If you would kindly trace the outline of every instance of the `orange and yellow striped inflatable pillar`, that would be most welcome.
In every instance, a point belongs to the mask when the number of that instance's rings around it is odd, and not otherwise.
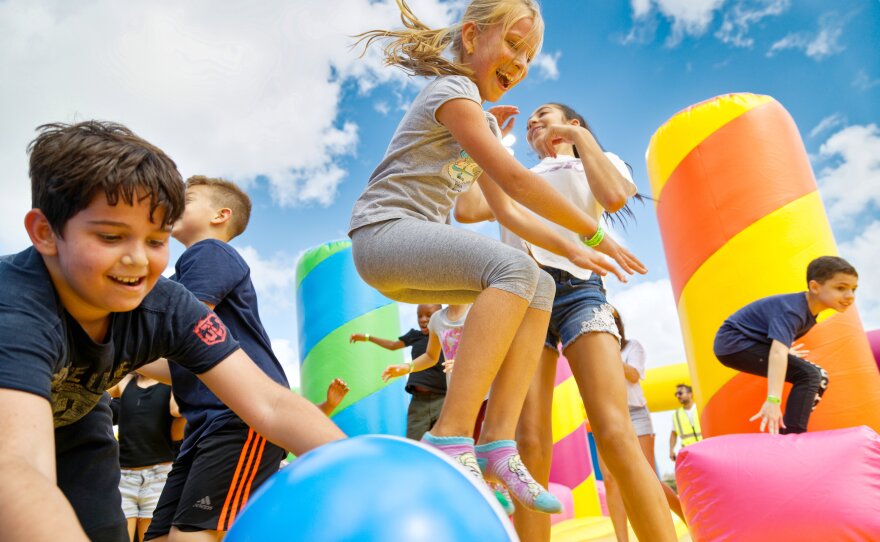
[[[715,333],[727,317],[746,304],[765,296],[806,290],[806,265],[817,256],[838,254],[801,137],[791,117],[772,97],[750,94],[731,94],[710,99],[676,114],[653,135],[647,153],[648,168],[674,294],[705,436],[756,431],[758,426],[747,419],[757,411],[766,394],[766,380],[727,369],[715,359],[712,348]],[[803,338],[812,361],[829,371],[829,389],[810,420],[810,431],[867,424],[880,432],[880,379],[855,307],[845,313],[819,315],[820,323]]]
[[[552,407],[553,457],[550,474],[550,481],[571,488],[574,505],[573,517],[601,516],[601,509],[596,484],[596,477],[592,464],[586,429],[586,414],[580,394],[566,358],[560,354],[557,365]]]

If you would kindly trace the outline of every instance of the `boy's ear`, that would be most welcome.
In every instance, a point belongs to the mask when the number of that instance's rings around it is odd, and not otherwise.
[[[808,283],[808,288],[810,292],[814,294],[818,292],[821,286],[821,285],[818,281],[814,280],[810,280]]]
[[[230,208],[222,208],[217,210],[214,217],[212,218],[211,223],[213,225],[220,225],[225,223],[231,219],[233,213]]]
[[[57,253],[57,238],[48,220],[40,209],[33,208],[25,215],[25,227],[32,244],[39,253],[44,256],[55,256]]]

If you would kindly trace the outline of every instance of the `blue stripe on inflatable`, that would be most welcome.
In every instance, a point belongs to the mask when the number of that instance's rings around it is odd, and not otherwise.
[[[406,418],[408,394],[404,390],[406,378],[398,378],[390,384],[355,403],[333,416],[332,420],[349,436],[378,433],[405,436],[406,432]]]
[[[592,432],[587,432],[588,439],[591,457],[591,461],[594,474],[597,481],[605,481],[598,463],[598,455],[597,446]]]
[[[351,248],[347,248],[325,259],[304,278],[297,290],[297,301],[299,336],[299,348],[301,359],[305,359],[311,349],[331,332],[353,319],[392,302],[364,283],[357,273],[351,254]]]

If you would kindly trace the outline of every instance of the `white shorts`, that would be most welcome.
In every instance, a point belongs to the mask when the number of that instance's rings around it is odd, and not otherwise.
[[[637,436],[653,435],[654,431],[649,410],[645,407],[637,407],[629,406],[629,412],[633,425],[636,430]]]
[[[165,483],[167,476],[171,469],[172,463],[163,463],[154,466],[136,469],[121,469],[120,488],[122,499],[122,508],[126,518],[138,518],[151,519]]]

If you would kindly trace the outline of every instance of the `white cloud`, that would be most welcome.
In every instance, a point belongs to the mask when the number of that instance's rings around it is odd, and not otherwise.
[[[289,321],[296,321],[295,300],[296,268],[297,256],[293,256],[280,252],[271,258],[265,258],[254,248],[250,246],[235,246],[236,249],[251,269],[251,278],[260,301],[260,314],[274,314],[289,313]]]
[[[352,34],[373,28],[400,27],[399,11],[394,1],[335,0],[332,17],[321,0],[275,1],[259,3],[173,2],[169,0],[145,3],[125,4],[104,0],[72,4],[40,0],[12,0],[0,3],[0,31],[5,45],[0,49],[0,63],[4,68],[4,84],[0,86],[0,117],[5,125],[0,136],[0,168],[4,173],[0,211],[0,251],[19,250],[27,241],[21,224],[24,213],[30,208],[25,148],[40,123],[98,118],[121,122],[170,153],[185,176],[201,173],[226,176],[246,185],[260,175],[268,176],[272,192],[280,204],[331,203],[346,172],[336,164],[354,151],[358,141],[358,127],[340,116],[339,107],[344,82],[354,80],[362,90],[392,80],[406,86],[409,80],[400,70],[384,68],[377,47],[370,50],[362,60],[350,47]],[[413,9],[428,25],[439,26],[449,22],[458,6],[433,0],[412,0]]]
[[[672,23],[671,33],[667,40],[667,45],[673,47],[679,44],[685,36],[699,37],[706,32],[714,17],[714,12],[720,8],[726,0],[631,0],[635,24],[633,29],[624,41],[626,43],[642,41],[647,37],[645,25],[649,27],[654,27],[653,17],[654,9]],[[653,34],[652,28],[649,33]]]
[[[791,0],[744,0],[734,5],[724,15],[722,23],[714,35],[721,41],[736,47],[750,48],[754,43],[754,39],[748,36],[750,27],[767,17],[780,15],[790,7]]]
[[[809,132],[809,136],[812,138],[817,136],[818,134],[845,124],[847,120],[839,113],[835,113],[824,118]]]
[[[300,374],[298,345],[286,339],[271,339],[271,346],[274,353],[281,364],[286,375],[291,388],[300,389]]]
[[[857,304],[865,330],[880,329],[880,280],[876,277],[880,268],[880,220],[874,220],[856,237],[845,243],[841,243],[839,247],[841,256],[848,260],[860,274],[859,288],[857,292]]]
[[[857,74],[853,82],[853,86],[860,90],[865,91],[870,89],[876,86],[880,85],[880,78],[872,79],[867,72],[862,68]]]
[[[819,159],[829,161],[829,165],[818,171],[817,180],[822,197],[828,208],[829,217],[833,224],[842,225],[853,224],[855,217],[864,211],[872,209],[876,212],[880,207],[880,130],[876,124],[849,126],[835,133],[819,148]]]
[[[780,50],[795,49],[803,50],[807,56],[818,61],[841,52],[846,48],[838,42],[843,33],[844,20],[834,13],[828,13],[821,16],[818,23],[819,27],[816,33],[802,32],[789,34],[773,44],[766,54],[767,57],[775,56]]]
[[[613,279],[606,281],[609,292],[609,300],[619,311],[626,327],[626,337],[639,340],[645,347],[647,354],[647,364],[648,368],[687,362],[677,310],[670,281],[666,279],[649,282],[642,282],[629,286],[620,285]]]
[[[561,51],[557,51],[551,54],[543,53],[540,53],[534,58],[530,68],[536,70],[538,75],[543,79],[556,80],[559,76],[559,72],[557,63],[561,55]]]

